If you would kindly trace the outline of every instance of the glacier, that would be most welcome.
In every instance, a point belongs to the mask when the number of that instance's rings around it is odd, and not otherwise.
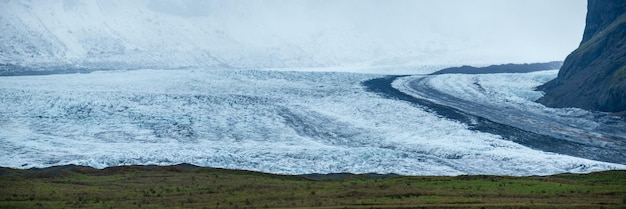
[[[548,108],[534,101],[542,96],[543,92],[535,91],[534,88],[556,77],[558,70],[527,73],[484,74],[480,75],[460,74],[418,75],[399,78],[392,85],[397,89],[414,97],[423,99],[473,115],[483,117],[494,122],[518,128],[530,132],[543,135],[535,139],[525,138],[516,140],[543,150],[550,150],[588,158],[617,163],[626,163],[626,122],[622,117],[608,113],[589,111],[576,108]],[[561,144],[558,148],[552,144]]]
[[[472,130],[465,124],[439,116],[415,104],[386,98],[366,90],[360,83],[382,75],[341,72],[307,72],[255,70],[212,70],[191,68],[182,70],[164,70],[158,69],[103,71],[81,74],[0,77],[0,142],[0,166],[26,168],[73,164],[102,168],[108,166],[144,164],[168,165],[183,163],[214,167],[251,170],[284,174],[329,173],[345,172],[356,173],[393,173],[411,175],[451,175],[474,174],[519,175],[544,175],[567,172],[580,173],[616,169],[626,169],[626,165],[602,162],[532,149],[496,135]],[[483,76],[478,78],[494,76],[498,79],[512,79],[517,76],[503,74]],[[536,93],[529,92],[521,96],[527,99],[536,98]],[[520,91],[502,87],[502,91]],[[530,78],[538,77],[536,73],[529,73]]]
[[[559,60],[575,48],[584,26],[585,0],[511,1],[478,0],[469,2],[452,0],[418,1],[339,0],[335,1],[293,0],[241,1],[201,0],[0,0],[0,162],[0,166],[27,168],[72,164],[103,168],[108,166],[146,164],[167,165],[183,163],[214,167],[251,170],[284,174],[331,173],[392,173],[412,175],[460,175],[464,174],[543,175],[567,172],[579,173],[626,168],[623,162],[569,155],[530,147],[501,135],[474,130],[472,125],[449,119],[417,104],[389,98],[367,89],[362,83],[390,75],[413,75],[397,79],[392,86],[414,97],[429,100],[517,127],[605,150],[623,149],[623,124],[610,116],[573,109],[551,109],[531,102],[541,94],[531,88],[556,76],[554,71],[521,74],[473,75],[426,75],[439,69],[462,64],[480,66],[491,64],[537,62]],[[445,97],[433,97],[419,90],[425,88]],[[472,107],[491,108],[494,112],[478,112]],[[547,121],[551,130],[528,124],[540,124]],[[519,117],[526,112],[533,117]]]

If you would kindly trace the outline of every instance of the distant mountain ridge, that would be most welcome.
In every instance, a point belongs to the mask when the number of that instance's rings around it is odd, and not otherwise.
[[[566,58],[557,78],[537,88],[546,92],[545,96],[537,101],[549,107],[572,107],[609,112],[621,112],[626,111],[626,0],[589,0],[586,26],[581,45]]]
[[[465,74],[478,74],[501,73],[523,73],[539,71],[548,70],[558,69],[562,66],[563,62],[559,61],[554,61],[552,62],[542,63],[510,64],[492,65],[485,67],[476,67],[470,66],[452,67],[443,69],[436,72],[432,73],[433,75],[440,74],[448,74],[452,73]]]

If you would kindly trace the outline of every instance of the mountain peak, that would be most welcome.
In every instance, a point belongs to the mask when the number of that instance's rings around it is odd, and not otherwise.
[[[551,107],[577,107],[585,109],[609,112],[617,112],[626,111],[626,1],[620,0],[589,0],[586,26],[581,45],[566,58],[557,78],[537,88],[546,92],[545,96],[537,101]]]

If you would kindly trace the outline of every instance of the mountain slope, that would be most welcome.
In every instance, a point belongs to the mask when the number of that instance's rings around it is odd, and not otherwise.
[[[36,0],[0,0],[0,65],[0,71],[20,71],[24,67],[48,70],[76,68],[99,69],[203,67],[234,68],[289,68],[294,67],[424,65],[489,64],[550,61],[559,59],[573,48],[574,39],[560,35],[556,37],[545,34],[557,34],[556,26],[563,26],[558,30],[577,31],[578,25],[570,23],[579,16],[580,2],[565,1],[509,2],[502,4],[487,0],[464,3],[450,0],[429,2],[413,1],[361,1],[351,0],[322,2],[309,0],[287,1],[280,0],[260,1],[148,0],[126,1],[102,0],[60,0],[56,1]],[[542,14],[545,20],[538,23],[527,18],[528,14]]]
[[[620,0],[603,1],[597,0],[589,0],[586,28],[580,46],[566,58],[557,78],[538,88],[547,94],[537,101],[551,107],[573,107],[610,112],[626,111],[626,1]]]

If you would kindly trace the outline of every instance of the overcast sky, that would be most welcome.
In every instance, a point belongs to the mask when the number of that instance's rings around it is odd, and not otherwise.
[[[358,48],[362,45],[375,45],[381,48],[382,53],[393,51],[401,53],[447,53],[453,56],[459,53],[475,53],[479,56],[501,57],[501,59],[547,61],[564,59],[566,55],[577,47],[581,39],[585,21],[586,7],[586,0],[330,0],[326,1],[314,0],[297,0],[219,1],[191,0],[182,2],[165,0],[154,0],[148,5],[151,9],[163,13],[188,17],[195,16],[206,16],[234,21],[228,27],[238,40],[246,42],[251,45],[260,44],[267,44],[268,40],[285,41],[298,44],[314,36],[331,36],[325,40],[331,45],[333,41],[346,42],[338,36],[352,36],[353,42],[346,45]]]

